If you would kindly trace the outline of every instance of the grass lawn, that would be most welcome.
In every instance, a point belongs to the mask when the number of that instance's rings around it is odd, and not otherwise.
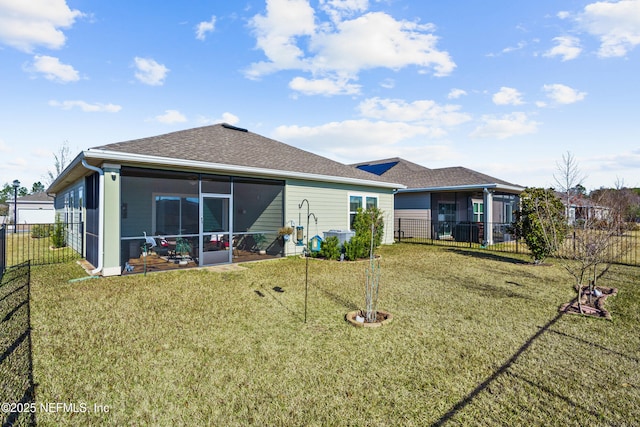
[[[491,425],[632,426],[640,421],[640,289],[638,268],[618,266],[599,284],[618,287],[620,293],[606,302],[614,321],[558,314],[558,307],[573,297],[570,278],[559,265],[534,267],[523,257],[454,248],[402,244],[382,248],[380,307],[393,313],[393,322],[380,328],[356,328],[344,322],[344,314],[363,305],[363,264],[309,260],[308,322],[304,323],[305,260],[292,258],[245,265],[247,270],[223,273],[195,270],[69,282],[85,273],[74,263],[32,268],[33,361],[37,403],[66,402],[88,405],[88,413],[37,413],[38,425],[297,425],[414,425]],[[108,405],[108,413],[93,413],[93,405]]]

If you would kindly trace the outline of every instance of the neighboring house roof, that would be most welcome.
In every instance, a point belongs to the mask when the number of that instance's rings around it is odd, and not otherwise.
[[[39,192],[31,194],[18,198],[17,202],[26,202],[45,203],[49,202],[52,203],[54,202],[54,198],[44,192]]]
[[[610,209],[608,207],[594,203],[590,198],[588,198],[581,194],[574,194],[570,196],[569,202],[570,206],[568,207],[599,209],[606,210]],[[556,196],[560,199],[563,205],[567,206],[567,201],[566,194],[559,192],[555,192]]]
[[[276,177],[308,179],[320,181],[347,182],[390,188],[402,188],[402,184],[394,183],[389,180],[309,152],[228,124],[219,124],[174,132],[162,135],[121,142],[90,148],[79,155],[67,169],[79,166],[83,158],[90,164],[97,165],[103,161],[124,162],[131,164],[176,166],[197,169],[211,169],[231,173],[255,173]],[[55,193],[60,187],[63,177],[52,184],[48,191]]]
[[[46,193],[44,192],[39,192],[16,198],[17,204],[54,204],[54,198]],[[6,203],[13,204],[13,198],[7,199]]]
[[[514,192],[521,192],[525,188],[500,179],[463,167],[452,167],[432,169],[411,162],[401,158],[391,158],[368,162],[353,164],[356,168],[374,173],[388,180],[402,183],[407,187],[406,191],[433,191],[460,190],[466,188],[494,188]]]

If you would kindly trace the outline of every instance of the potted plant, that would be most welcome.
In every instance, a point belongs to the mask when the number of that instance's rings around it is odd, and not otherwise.
[[[267,237],[263,234],[257,234],[255,235],[254,236],[255,246],[260,255],[265,255],[266,253],[265,246],[264,246],[267,240]]]
[[[190,257],[190,253],[192,249],[191,243],[187,240],[183,238],[176,238],[176,247],[175,252],[180,258],[179,265],[186,265]]]
[[[278,231],[278,236],[283,238],[285,242],[289,240],[291,235],[294,231],[292,227],[288,226],[282,226]]]

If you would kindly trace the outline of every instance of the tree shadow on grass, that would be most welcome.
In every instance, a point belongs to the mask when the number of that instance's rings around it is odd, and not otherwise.
[[[261,286],[261,290],[253,290],[259,297],[263,298],[267,295],[288,312],[295,318],[301,321],[305,321],[304,320],[303,316],[292,309],[284,303],[279,295],[280,295],[286,291],[280,287],[275,287],[269,290]]]
[[[321,287],[317,285],[311,285],[320,291],[326,297],[335,303],[344,307],[349,311],[354,311],[359,309],[358,305],[351,301],[341,296]]]
[[[510,256],[506,254],[493,252],[487,252],[476,250],[472,250],[457,248],[451,248],[447,250],[460,255],[467,256],[480,259],[484,259],[502,262],[506,262],[514,264],[524,264],[522,265],[532,264],[531,262],[518,258]]]
[[[569,334],[552,329],[548,329],[550,333],[554,333],[577,341],[582,343],[607,352],[630,360],[637,363],[640,363],[640,358],[636,357],[610,349],[599,344],[597,344],[579,337],[574,336]]]
[[[449,411],[440,417],[436,422],[432,424],[432,427],[441,426],[452,418],[469,404],[473,401],[473,399],[490,386],[500,375],[504,374],[531,345],[534,342],[554,325],[561,317],[565,313],[559,312],[555,317],[548,322],[526,341],[511,357],[485,380],[480,384],[466,396],[452,407]]]

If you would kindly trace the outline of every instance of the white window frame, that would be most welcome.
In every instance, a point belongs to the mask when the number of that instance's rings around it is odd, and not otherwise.
[[[484,214],[485,216],[484,207],[484,202],[477,201],[473,201],[472,204],[472,212],[473,222],[484,222]],[[476,212],[476,206],[478,206],[478,212]]]
[[[379,209],[379,203],[380,199],[378,194],[368,193],[352,192],[354,193],[348,193],[347,202],[348,206],[347,213],[347,220],[348,228],[351,232],[351,217],[357,213],[357,210],[352,212],[351,207],[351,197],[361,197],[361,208],[366,209],[368,199],[375,199],[375,207]]]

